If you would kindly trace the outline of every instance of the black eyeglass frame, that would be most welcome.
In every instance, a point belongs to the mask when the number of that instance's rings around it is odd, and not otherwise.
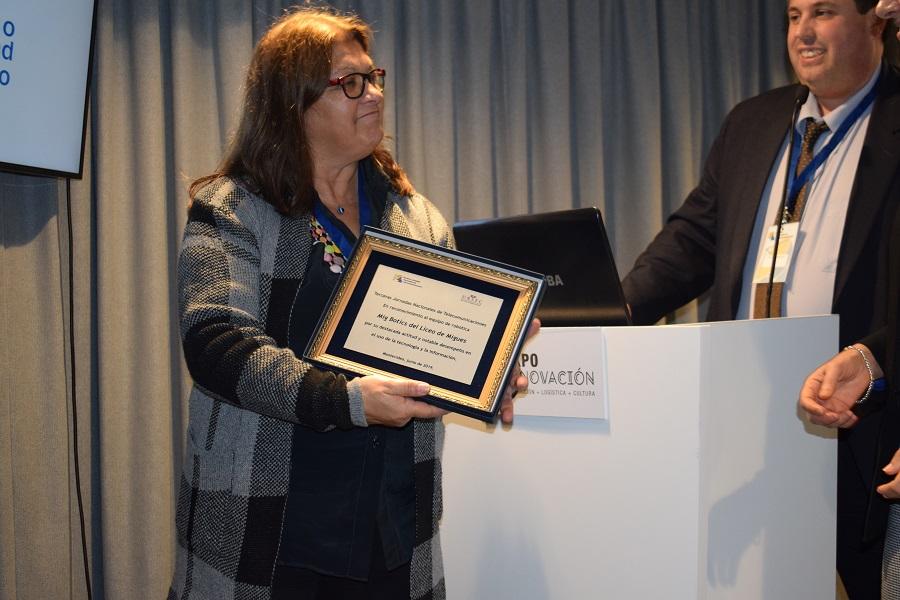
[[[375,68],[367,73],[356,72],[347,74],[337,78],[328,80],[328,87],[340,86],[343,92],[348,99],[357,99],[364,95],[368,84],[376,86],[381,92],[384,88],[384,83],[386,72],[384,68]],[[345,85],[348,79],[355,76],[361,76],[363,82],[360,91],[357,95],[351,95],[348,91]]]

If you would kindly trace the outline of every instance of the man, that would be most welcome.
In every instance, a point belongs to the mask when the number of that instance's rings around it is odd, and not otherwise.
[[[811,92],[799,111],[795,136],[800,137],[815,129],[822,130],[817,140],[797,141],[800,157],[788,155],[788,126],[801,86],[795,85],[774,90],[738,104],[728,116],[710,152],[700,182],[637,261],[622,284],[636,323],[651,323],[703,293],[709,291],[708,321],[781,314],[791,316],[834,312],[841,315],[840,336],[842,346],[857,340],[884,323],[886,290],[882,274],[887,256],[887,229],[900,197],[900,181],[895,176],[900,160],[900,80],[895,69],[882,64],[884,23],[874,13],[875,0],[788,0],[787,46],[791,63],[798,78]],[[869,496],[881,417],[876,412],[839,434],[838,497],[838,569],[851,599],[878,598],[886,502]],[[777,230],[784,248],[793,249],[788,269],[768,284],[773,238]],[[787,173],[791,191],[786,213],[780,206]],[[809,170],[799,163],[808,145]],[[803,183],[804,171],[812,176]]]
[[[884,425],[880,433],[876,466],[881,468],[884,476],[876,479],[878,486],[874,491],[890,501],[900,499],[900,450],[895,450],[900,442],[900,333],[900,210],[894,218],[887,274],[888,286],[888,316],[887,325],[855,344],[846,348],[807,377],[800,394],[800,405],[814,423],[835,427],[851,427],[859,421],[853,410],[858,403],[865,403],[879,378],[886,377],[890,388],[884,407]],[[882,598],[900,598],[900,504],[895,503],[890,507],[882,567]],[[894,20],[895,25],[900,25],[900,0],[879,0],[876,11],[881,18]]]

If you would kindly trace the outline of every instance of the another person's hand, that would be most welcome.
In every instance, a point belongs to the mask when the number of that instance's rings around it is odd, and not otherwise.
[[[516,395],[527,390],[528,384],[527,378],[522,374],[520,365],[518,360],[517,360],[512,371],[501,401],[500,414],[501,422],[508,425],[512,423],[514,415],[513,400]],[[538,333],[541,325],[539,319],[534,318],[526,334],[526,341]]]
[[[876,14],[881,18],[888,20],[893,20],[895,25],[900,27],[900,0],[879,0],[879,1],[876,7]],[[898,39],[900,39],[900,31],[897,32]]]
[[[448,411],[416,399],[429,393],[430,387],[427,383],[418,381],[394,379],[376,375],[358,378],[366,419],[369,425],[384,425],[394,427],[402,427],[412,419],[427,419],[443,417]]]
[[[864,394],[869,384],[870,375],[862,358],[855,349],[846,349],[819,367],[808,376],[801,389],[799,402],[800,406],[808,415],[811,422],[830,427],[852,427],[859,419],[851,410],[857,400]],[[878,372],[876,377],[880,376],[880,368],[868,349],[859,343],[855,345],[866,353],[873,370]]]
[[[900,498],[900,449],[894,455],[892,459],[882,470],[888,475],[894,477],[891,481],[877,487],[876,491],[887,499],[896,499]]]

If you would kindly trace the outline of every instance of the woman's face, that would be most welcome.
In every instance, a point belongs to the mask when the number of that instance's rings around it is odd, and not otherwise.
[[[374,85],[366,84],[364,93],[357,99],[349,99],[339,85],[328,87],[317,101],[309,107],[303,119],[314,163],[321,168],[340,168],[356,162],[371,154],[383,138],[383,92]],[[336,43],[333,49],[331,79],[335,79],[351,73],[368,73],[375,67],[370,57],[354,39]]]

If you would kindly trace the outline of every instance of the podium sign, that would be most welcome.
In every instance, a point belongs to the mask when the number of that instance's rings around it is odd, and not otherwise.
[[[529,380],[527,392],[517,397],[514,412],[518,415],[608,419],[608,405],[605,366],[605,348],[600,328],[580,327],[546,327],[524,346],[520,359],[520,365],[523,373]]]

